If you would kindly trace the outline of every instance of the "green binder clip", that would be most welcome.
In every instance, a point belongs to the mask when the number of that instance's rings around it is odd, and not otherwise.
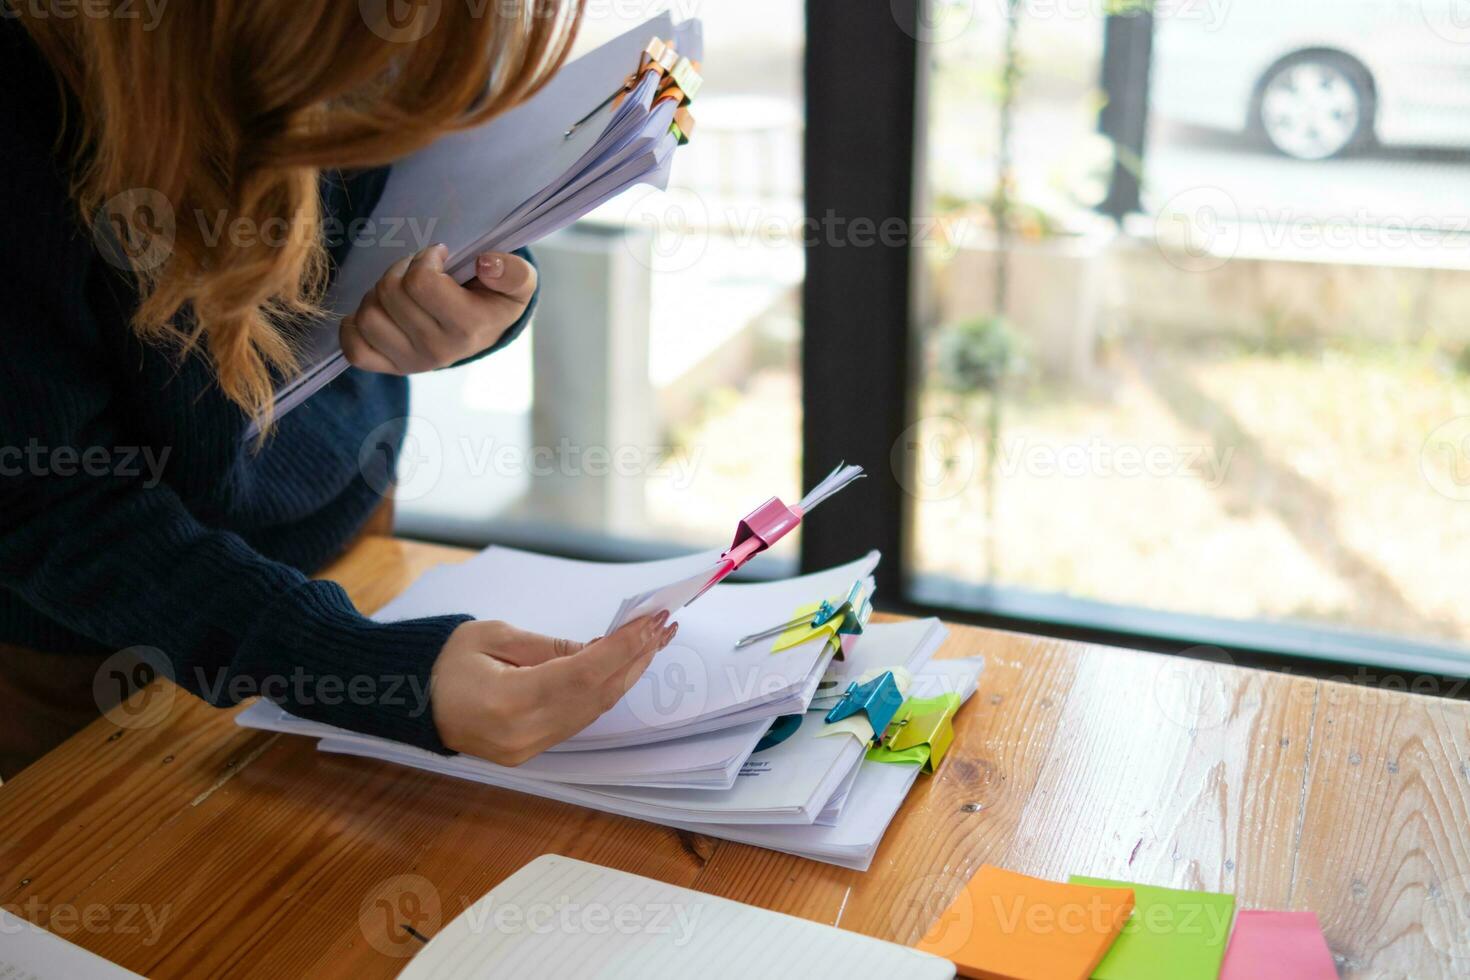
[[[687,107],[680,106],[676,111],[669,130],[676,138],[678,145],[683,146],[689,143],[694,127],[694,117]]]
[[[954,738],[953,719],[961,704],[958,694],[948,693],[936,697],[906,700],[895,714],[878,746],[870,750],[867,756],[870,761],[890,763],[922,763],[923,772],[931,774],[938,769]]]
[[[703,81],[699,63],[687,57],[680,56],[668,73],[668,77],[679,90],[681,98],[680,105],[687,105],[698,94]]]

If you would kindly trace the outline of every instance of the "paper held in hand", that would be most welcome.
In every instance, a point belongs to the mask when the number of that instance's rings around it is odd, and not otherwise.
[[[372,216],[373,237],[358,235],[325,300],[328,315],[311,327],[301,345],[302,372],[276,391],[273,415],[280,419],[348,368],[338,341],[339,325],[393,264],[439,242],[449,247],[446,271],[463,284],[475,276],[475,256],[488,251],[508,252],[529,245],[569,225],[636,184],[666,187],[675,150],[688,138],[690,93],[672,84],[677,73],[687,74],[703,55],[702,26],[697,19],[676,24],[666,12],[567,64],[531,99],[473,129],[447,135],[425,149],[395,164]],[[670,66],[646,63],[651,38],[669,55]]]

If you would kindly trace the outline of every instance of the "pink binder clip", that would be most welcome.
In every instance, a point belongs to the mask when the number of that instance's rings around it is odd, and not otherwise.
[[[740,521],[731,546],[723,552],[712,576],[694,597],[688,601],[692,602],[761,552],[767,549],[800,524],[803,512],[800,505],[789,507],[773,496]]]
[[[803,514],[800,505],[789,507],[778,498],[772,497],[754,510],[739,522],[731,547],[724,552],[722,558],[734,562],[733,568],[738,568],[755,555],[771,546],[800,524]]]
[[[723,552],[710,579],[689,602],[693,601],[758,554],[770,547],[799,525],[805,515],[826,499],[864,475],[860,466],[848,466],[844,463],[840,465],[797,504],[788,506],[776,497],[770,498],[740,521],[731,546]]]

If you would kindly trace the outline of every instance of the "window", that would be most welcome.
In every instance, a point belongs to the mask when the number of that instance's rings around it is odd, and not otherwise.
[[[921,593],[1022,616],[1233,641],[1379,660],[1413,648],[1451,663],[1470,645],[1470,612],[1462,598],[1470,573],[1470,318],[1470,51],[1447,6],[1335,0],[1240,0],[1230,4],[1156,4],[1154,17],[1126,13],[1152,42],[1147,138],[1139,157],[1120,147],[1121,169],[1139,181],[1139,205],[1116,226],[1094,210],[1108,197],[1114,154],[1095,124],[1105,99],[1143,101],[1145,90],[1102,92],[1105,22],[1086,4],[958,5],[968,23],[932,49],[926,206],[951,228],[945,247],[917,255],[928,293],[915,325],[922,344],[911,564]],[[1147,58],[1147,42],[1122,54]]]

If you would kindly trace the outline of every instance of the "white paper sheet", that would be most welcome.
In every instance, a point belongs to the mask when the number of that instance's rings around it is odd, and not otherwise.
[[[401,754],[406,764],[468,778],[508,773],[574,784],[635,786],[674,789],[711,789],[732,787],[741,767],[770,724],[763,719],[688,738],[608,750],[541,754],[512,769],[470,756],[458,755],[449,757],[295,717],[274,704],[260,700],[236,716],[237,724],[246,727],[317,738],[331,737],[356,743],[367,754],[394,752]]]
[[[818,714],[806,713],[801,729],[789,739],[748,759],[731,789],[678,789],[589,787],[529,778],[513,770],[468,772],[462,766],[433,766],[431,770],[624,815],[659,821],[782,824],[811,824],[861,760],[866,748],[854,737],[815,738],[815,732],[824,724]],[[320,751],[362,756],[418,767],[419,756],[335,736],[320,740]]]

